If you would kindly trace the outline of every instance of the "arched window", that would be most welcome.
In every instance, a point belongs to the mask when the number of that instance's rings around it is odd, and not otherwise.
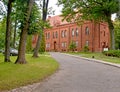
[[[47,32],[46,34],[46,40],[47,38]]]
[[[85,32],[86,35],[89,35],[89,29],[90,28],[86,27]]]
[[[67,35],[67,31],[65,29],[64,33],[64,37],[68,36]]]
[[[78,33],[78,28],[76,28],[76,36],[78,36],[79,32]]]
[[[56,34],[56,38],[58,38],[58,34],[56,30],[55,36]]]
[[[73,28],[72,30],[72,36],[74,36],[75,35],[74,30]]]
[[[64,31],[61,32],[61,36],[63,39],[64,35]]]
[[[55,38],[54,31],[53,33],[53,38]]]
[[[90,41],[86,40],[86,46],[89,46],[89,42]]]

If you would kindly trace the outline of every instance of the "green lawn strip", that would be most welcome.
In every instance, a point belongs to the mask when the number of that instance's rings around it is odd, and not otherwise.
[[[91,58],[94,56],[94,59],[102,60],[108,62],[119,64],[120,64],[120,58],[114,57],[106,56],[101,53],[97,53],[85,52],[78,52],[74,53],[70,52],[69,54],[78,55],[82,57]]]
[[[26,85],[38,82],[42,80],[48,76],[52,74],[58,69],[59,65],[54,59],[49,56],[51,55],[43,55],[43,54],[38,58],[33,58],[32,55],[27,54],[26,56],[28,63],[26,64],[21,65],[19,64],[14,64],[14,62],[8,63],[4,63],[3,60],[3,55],[0,55],[0,91],[5,90],[11,90],[11,89]],[[11,57],[11,60],[14,61],[16,60],[16,57]]]

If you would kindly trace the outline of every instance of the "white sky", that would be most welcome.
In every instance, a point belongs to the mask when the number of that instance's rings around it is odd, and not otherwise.
[[[59,7],[56,5],[58,0],[49,0],[49,7],[53,7],[53,10],[55,10],[55,15],[60,15],[61,14],[60,10],[61,12],[62,7]],[[53,16],[52,14],[51,16]]]

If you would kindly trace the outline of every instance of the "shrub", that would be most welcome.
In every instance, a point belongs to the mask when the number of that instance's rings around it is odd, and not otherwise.
[[[120,50],[111,50],[107,51],[104,51],[103,54],[107,56],[120,57]]]
[[[89,51],[89,47],[88,46],[84,46],[84,50],[83,48],[84,52],[88,52]]]
[[[69,50],[74,51],[76,47],[75,41],[74,43],[72,40],[69,46]]]

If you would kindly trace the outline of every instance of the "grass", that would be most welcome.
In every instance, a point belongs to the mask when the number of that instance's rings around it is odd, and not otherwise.
[[[74,53],[70,52],[69,54],[79,55],[79,56],[88,58],[92,58],[94,56],[95,59],[102,60],[108,62],[119,64],[120,64],[120,58],[115,57],[105,56],[105,55],[101,53],[97,53],[85,52],[78,52]]]
[[[19,86],[24,86],[30,84],[38,82],[42,80],[48,76],[52,74],[58,69],[59,65],[52,57],[51,59],[51,56],[47,54],[43,54],[38,58],[33,58],[31,54],[27,54],[26,56],[28,63],[26,64],[21,65],[19,64],[14,64],[14,63],[16,59],[16,57],[11,57],[11,60],[14,62],[9,63],[5,63],[3,62],[4,58],[2,54],[0,54],[0,91],[6,90],[10,90],[14,88],[21,87]]]

